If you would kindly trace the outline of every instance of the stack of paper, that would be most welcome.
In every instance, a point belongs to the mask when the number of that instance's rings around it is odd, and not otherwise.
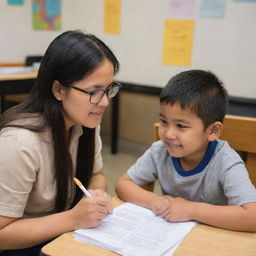
[[[87,243],[128,256],[144,256],[172,255],[172,254],[188,232],[197,224],[193,221],[175,223],[166,221],[161,217],[155,215],[151,210],[129,203],[125,203],[114,209],[113,213],[103,220],[102,224],[99,227],[90,229],[79,229],[74,232],[74,239]]]

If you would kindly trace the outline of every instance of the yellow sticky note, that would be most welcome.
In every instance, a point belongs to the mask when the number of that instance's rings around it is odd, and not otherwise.
[[[194,20],[175,20],[171,19],[169,20],[165,20],[164,25],[164,29],[163,52],[163,64],[171,65],[175,65],[188,66],[191,64],[192,49],[194,29]]]
[[[116,34],[120,34],[121,28],[121,0],[104,0],[104,31],[105,33]]]

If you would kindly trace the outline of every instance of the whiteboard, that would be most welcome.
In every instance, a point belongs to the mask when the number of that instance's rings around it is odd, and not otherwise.
[[[196,5],[193,18],[195,22],[192,59],[192,63],[189,67],[162,65],[163,31],[164,20],[168,18],[167,7],[170,0],[122,0],[122,25],[121,34],[113,35],[103,33],[103,0],[62,0],[62,31],[33,31],[32,26],[32,0],[26,0],[22,6],[13,6],[7,5],[7,1],[0,1],[0,29],[1,33],[0,48],[0,62],[10,62],[24,61],[26,55],[42,55],[53,38],[64,31],[72,29],[80,29],[85,32],[93,33],[103,40],[106,44],[110,46],[120,62],[121,68],[117,78],[120,80],[141,85],[163,87],[171,77],[179,72],[190,69],[198,69],[211,70],[221,78],[231,96],[250,98],[256,99],[256,26],[256,3],[250,2],[236,2],[232,0],[226,0],[225,18],[204,18],[199,16],[200,0],[194,0]]]
[[[103,33],[103,1],[99,0],[86,0],[84,4],[86,6],[84,10],[84,26],[86,31],[94,33],[106,42],[111,47],[121,63],[121,69],[118,75],[118,79],[133,83],[161,87],[165,86],[170,77],[182,71],[190,69],[199,69],[210,70],[216,74],[223,82],[231,96],[243,97],[256,99],[256,3],[248,2],[235,2],[232,0],[226,0],[225,14],[223,18],[207,18],[199,16],[200,0],[195,0],[195,7],[194,16],[195,24],[192,59],[191,65],[186,67],[177,66],[162,65],[163,31],[164,20],[168,17],[167,8],[169,0],[122,0],[122,25],[121,34],[116,35],[106,34]]]

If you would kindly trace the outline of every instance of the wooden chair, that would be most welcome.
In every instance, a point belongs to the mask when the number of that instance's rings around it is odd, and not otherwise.
[[[220,138],[229,142],[230,146],[234,149],[240,153],[244,161],[250,177],[252,182],[256,187],[256,118],[247,117],[231,115],[226,115],[224,121],[224,126],[222,134]]]
[[[160,140],[158,133],[159,123],[154,123],[153,127],[154,141],[156,141]]]
[[[255,187],[256,185],[256,118],[239,116],[233,115],[226,115],[224,121],[223,130],[220,139],[227,140],[230,146],[234,149],[240,154],[244,161],[250,177],[250,178]],[[155,122],[154,127],[154,139],[159,141],[158,130],[159,124]]]

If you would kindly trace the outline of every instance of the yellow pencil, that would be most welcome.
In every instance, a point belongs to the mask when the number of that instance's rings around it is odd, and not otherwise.
[[[92,195],[90,193],[82,184],[75,176],[73,179],[77,186],[83,191],[86,196],[91,197]]]

